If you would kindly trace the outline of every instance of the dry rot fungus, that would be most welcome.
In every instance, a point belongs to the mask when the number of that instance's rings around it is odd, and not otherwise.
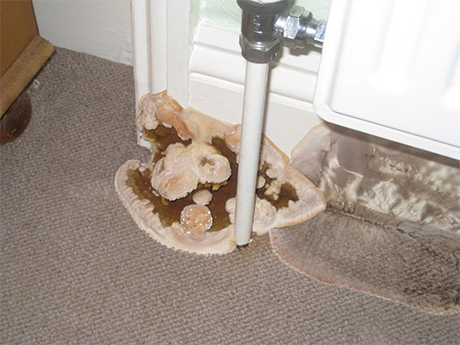
[[[458,161],[332,125],[320,125],[309,132],[293,151],[291,165],[303,173],[321,189],[327,201],[328,210],[306,223],[279,231],[275,229],[270,232],[272,247],[281,260],[298,271],[325,283],[342,286],[401,303],[426,312],[437,314],[451,314],[460,312],[460,170]]]
[[[234,226],[239,146],[240,142],[240,127],[219,121],[190,108],[184,109],[166,93],[145,95],[140,102],[136,125],[145,139],[152,142],[153,151],[149,162],[145,164],[135,160],[130,160],[120,167],[115,177],[115,185],[121,200],[141,229],[145,230],[154,239],[168,247],[201,254],[221,254],[231,252],[236,247],[234,239]],[[260,235],[275,227],[282,227],[302,222],[323,211],[326,205],[322,194],[304,175],[288,165],[288,158],[269,139],[263,138],[253,231]]]

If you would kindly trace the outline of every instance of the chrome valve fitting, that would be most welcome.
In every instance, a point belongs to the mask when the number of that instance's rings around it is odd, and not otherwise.
[[[307,44],[311,44],[322,49],[326,27],[325,22],[314,19],[312,13],[299,6],[292,6],[288,11],[289,0],[237,0],[239,7],[243,10],[242,23],[240,42],[243,57],[247,60],[254,63],[268,63],[276,54],[279,51],[281,42],[286,46],[292,49],[299,48],[304,48]]]
[[[280,48],[280,39],[274,36],[274,26],[281,14],[285,11],[289,4],[289,0],[237,0],[239,7],[243,10],[242,23],[240,42],[243,57],[247,60],[254,63],[268,63],[276,54]]]
[[[284,45],[292,49],[299,48],[304,48],[307,44],[311,44],[317,47],[321,48],[323,44],[326,27],[326,23],[315,19],[310,11],[306,11],[303,7],[296,6],[292,6],[289,11],[282,14],[275,23],[274,30],[274,36],[280,38],[283,42]]]

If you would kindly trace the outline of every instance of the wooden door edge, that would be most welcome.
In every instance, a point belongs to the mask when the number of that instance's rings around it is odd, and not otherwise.
[[[53,45],[48,41],[37,35],[13,64],[8,69],[0,80],[0,118],[1,118],[14,101],[21,93],[52,54],[55,51]]]

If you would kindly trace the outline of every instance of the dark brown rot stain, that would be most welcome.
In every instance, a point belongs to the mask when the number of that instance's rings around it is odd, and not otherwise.
[[[261,199],[269,201],[275,208],[277,210],[283,208],[288,207],[289,201],[291,200],[295,202],[299,200],[298,196],[295,189],[291,183],[287,182],[281,185],[280,190],[279,196],[277,200],[274,199],[272,195],[268,195],[264,194],[268,187],[272,182],[277,180],[269,177],[265,172],[271,167],[265,163],[262,168],[259,172],[259,176],[264,177],[265,181],[265,186],[261,188],[256,191],[257,196]]]
[[[212,201],[206,206],[210,209],[213,219],[213,225],[209,231],[218,231],[227,227],[231,224],[229,214],[225,208],[226,201],[236,196],[237,186],[238,165],[236,159],[236,154],[228,148],[224,140],[216,137],[212,139],[212,145],[219,150],[222,155],[226,157],[229,161],[231,169],[231,177],[226,181],[219,184],[199,184],[196,190],[185,197],[174,201],[167,200],[157,193],[153,188],[150,181],[150,177],[151,171],[147,169],[142,172],[138,169],[129,171],[128,184],[136,195],[143,200],[148,199],[154,206],[154,213],[158,214],[163,226],[168,227],[176,222],[180,222],[180,215],[184,207],[194,203],[192,198],[194,193],[200,190],[207,189],[212,193]],[[161,124],[155,130],[144,130],[144,137],[149,140],[157,144],[157,153],[155,159],[155,163],[164,156],[164,152],[169,145],[175,143],[181,143],[188,146],[192,141],[183,141],[177,134],[174,128],[167,128]],[[265,187],[258,190],[257,194],[259,198],[267,200],[278,209],[288,206],[289,200],[298,201],[297,194],[293,186],[289,183],[284,183],[281,188],[279,199],[275,200],[263,194]],[[272,180],[265,173],[268,167],[264,167],[261,171],[261,173],[269,184]]]
[[[174,223],[180,221],[180,214],[184,207],[194,203],[192,199],[194,193],[199,190],[208,189],[214,197],[208,206],[210,210],[213,218],[213,225],[209,231],[218,231],[223,229],[231,224],[229,216],[225,209],[225,205],[227,200],[236,196],[236,182],[237,170],[236,155],[228,148],[223,140],[219,138],[214,138],[211,143],[229,160],[232,173],[230,179],[220,184],[199,184],[196,190],[185,197],[174,201],[167,200],[155,193],[150,181],[150,177],[151,171],[147,169],[141,173],[138,169],[129,171],[128,185],[133,189],[134,193],[142,199],[148,199],[154,206],[154,213],[158,213],[163,226],[168,227]],[[177,142],[185,143],[178,137],[173,128],[169,129],[163,126],[160,126],[167,129],[169,133],[160,138],[168,138],[167,145]],[[163,147],[165,142],[159,143]],[[154,133],[151,138],[158,135]]]
[[[168,128],[161,124],[154,130],[148,130],[144,129],[143,133],[143,137],[147,140],[156,143],[156,149],[154,162],[156,163],[158,161],[165,155],[164,152],[169,145],[175,143],[181,143],[186,146],[191,145],[191,140],[182,140],[178,135],[174,128]]]
[[[213,226],[210,231],[215,231],[220,230],[230,225],[230,220],[229,215],[225,208],[226,201],[232,198],[236,197],[237,185],[238,166],[236,162],[236,154],[228,148],[223,139],[217,138],[212,139],[212,145],[219,149],[222,155],[226,157],[229,161],[231,169],[231,177],[226,181],[226,185],[222,186],[216,191],[211,191],[213,195],[213,198],[208,206],[213,217]]]
[[[154,205],[154,210],[153,212],[158,214],[163,226],[168,227],[180,220],[180,215],[183,208],[188,205],[193,204],[192,196],[190,193],[187,197],[174,201],[170,201],[165,199],[159,195],[156,195],[150,181],[150,177],[151,171],[147,169],[143,172],[141,172],[137,169],[135,170],[130,170],[128,177],[128,184],[136,195],[142,200],[147,199]]]

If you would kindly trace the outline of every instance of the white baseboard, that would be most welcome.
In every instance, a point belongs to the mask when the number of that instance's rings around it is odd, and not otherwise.
[[[239,31],[205,24],[199,23],[194,36],[189,67],[190,75],[188,91],[189,105],[201,111],[227,122],[234,123],[241,123],[246,61],[242,58],[240,48],[238,43]],[[316,114],[312,105],[318,69],[321,55],[318,51],[311,51],[305,55],[293,55],[285,47],[280,60],[271,63],[270,82],[264,133],[283,151],[289,155],[295,146],[313,126],[321,122],[320,118]]]
[[[146,92],[158,92],[165,89],[184,107],[191,106],[205,113],[230,123],[241,123],[246,62],[242,56],[239,44],[239,30],[210,25],[202,22],[197,22],[192,10],[196,4],[196,0],[183,1],[149,0],[132,0],[134,66],[136,86],[136,101]],[[272,61],[265,127],[265,134],[283,151],[288,154],[310,129],[321,121],[314,111],[312,104],[321,55],[319,51],[313,50],[303,54],[291,54],[288,49],[284,48],[279,59]],[[145,142],[138,139],[140,145],[145,146]]]

